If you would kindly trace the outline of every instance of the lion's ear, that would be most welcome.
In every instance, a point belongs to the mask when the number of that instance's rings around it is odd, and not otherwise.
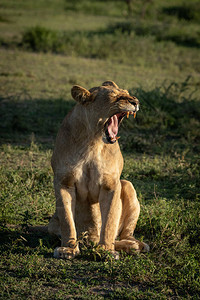
[[[104,86],[112,86],[118,89],[119,88],[116,83],[115,83],[112,81],[106,81],[101,85]]]
[[[85,104],[91,101],[91,93],[86,89],[80,86],[76,85],[72,87],[71,92],[72,97],[78,102],[82,104]]]

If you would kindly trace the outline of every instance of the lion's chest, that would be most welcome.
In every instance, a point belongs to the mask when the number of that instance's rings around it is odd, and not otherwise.
[[[102,152],[93,152],[81,162],[76,170],[76,182],[75,182],[78,200],[83,201],[88,200],[92,203],[98,202],[100,190],[106,178],[111,177],[111,178],[115,177],[119,181],[123,163],[123,160],[121,154],[116,156],[110,156],[110,153],[106,153],[101,151]]]
[[[89,200],[92,203],[97,202],[100,191],[103,176],[104,172],[104,169],[102,165],[96,161],[94,162],[84,163],[77,169],[76,176],[76,181],[75,183],[77,196],[78,200],[83,201]]]

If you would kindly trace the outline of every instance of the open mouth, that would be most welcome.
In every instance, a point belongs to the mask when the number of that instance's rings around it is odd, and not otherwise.
[[[127,116],[128,119],[130,114],[134,115],[134,119],[136,115],[136,112],[129,111],[127,112],[118,113],[109,118],[105,125],[105,133],[107,141],[112,144],[116,142],[120,137],[117,136],[119,128],[119,126],[124,117]]]

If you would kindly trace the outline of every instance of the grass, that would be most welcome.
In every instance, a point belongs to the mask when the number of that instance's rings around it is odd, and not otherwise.
[[[198,1],[187,2],[176,0],[172,5],[167,1],[154,0],[150,6],[145,2],[145,11],[141,1],[137,0],[130,14],[124,1],[76,1],[73,6],[69,1],[19,1],[1,1],[0,26],[0,129],[1,135],[0,144],[1,228],[0,247],[1,256],[0,269],[1,299],[105,299],[198,299],[200,292],[199,243],[200,230],[199,213],[199,150],[200,115],[199,104],[199,32]],[[125,161],[122,177],[131,181],[136,188],[141,206],[141,213],[136,230],[136,237],[150,244],[151,253],[131,256],[122,253],[119,261],[113,261],[112,257],[99,252],[92,245],[86,247],[81,237],[81,255],[72,261],[57,260],[52,257],[53,249],[61,242],[42,232],[27,232],[28,225],[46,225],[55,208],[52,171],[50,165],[50,160],[57,130],[64,116],[75,104],[71,99],[70,90],[73,83],[89,88],[109,79],[113,80],[139,98],[142,105],[136,119],[130,118],[124,121],[120,129],[120,144]]]

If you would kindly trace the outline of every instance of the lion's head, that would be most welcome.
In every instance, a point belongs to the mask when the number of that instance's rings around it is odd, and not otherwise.
[[[95,123],[96,132],[101,133],[103,140],[111,144],[115,143],[118,138],[117,136],[119,127],[119,125],[125,116],[129,117],[129,114],[133,114],[135,118],[136,113],[139,109],[139,101],[135,96],[130,96],[127,90],[120,89],[113,81],[105,81],[102,86],[91,88],[93,89],[88,90],[82,87],[76,85],[72,87],[71,93],[73,98],[81,105],[89,122]]]

